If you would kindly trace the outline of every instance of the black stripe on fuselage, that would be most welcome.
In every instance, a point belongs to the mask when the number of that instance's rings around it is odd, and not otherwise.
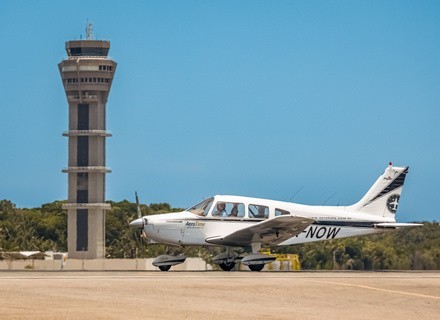
[[[367,221],[315,221],[312,225],[330,226],[337,227],[374,227],[374,223],[375,224],[379,222]]]

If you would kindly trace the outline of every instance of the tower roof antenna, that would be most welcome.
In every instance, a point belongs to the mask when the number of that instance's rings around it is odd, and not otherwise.
[[[86,30],[86,40],[94,40],[93,31],[93,23],[88,21],[87,19]]]

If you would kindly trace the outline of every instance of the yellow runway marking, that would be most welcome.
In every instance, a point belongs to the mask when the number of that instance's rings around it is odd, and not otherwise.
[[[394,293],[412,296],[424,298],[428,298],[433,299],[440,300],[440,296],[427,295],[403,291],[393,290],[386,289],[373,287],[364,285],[349,284],[345,283],[340,283],[324,281],[313,281],[313,282],[330,284],[335,285],[352,287],[356,287],[366,289],[385,292]]]

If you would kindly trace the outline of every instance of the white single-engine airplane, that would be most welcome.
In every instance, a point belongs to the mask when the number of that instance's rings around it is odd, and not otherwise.
[[[350,206],[312,206],[264,199],[226,195],[217,195],[201,202],[181,212],[152,215],[140,217],[140,210],[138,206],[138,218],[129,224],[133,227],[140,228],[143,234],[152,243],[159,243],[182,246],[225,246],[227,250],[212,259],[225,271],[231,270],[239,260],[253,271],[261,271],[265,264],[274,261],[276,257],[259,253],[262,246],[280,246],[379,233],[384,231],[401,227],[418,226],[422,224],[396,222],[395,215],[405,179],[409,167],[395,167],[390,164],[360,201]],[[163,271],[169,270],[171,266],[185,262],[186,256],[160,255],[152,263]],[[252,247],[252,253],[242,258],[230,247]]]

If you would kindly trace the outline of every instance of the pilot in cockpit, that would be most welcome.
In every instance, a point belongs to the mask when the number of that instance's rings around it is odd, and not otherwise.
[[[226,208],[226,204],[223,202],[218,202],[216,206],[216,210],[211,214],[214,216],[227,216],[227,213],[225,209]]]

